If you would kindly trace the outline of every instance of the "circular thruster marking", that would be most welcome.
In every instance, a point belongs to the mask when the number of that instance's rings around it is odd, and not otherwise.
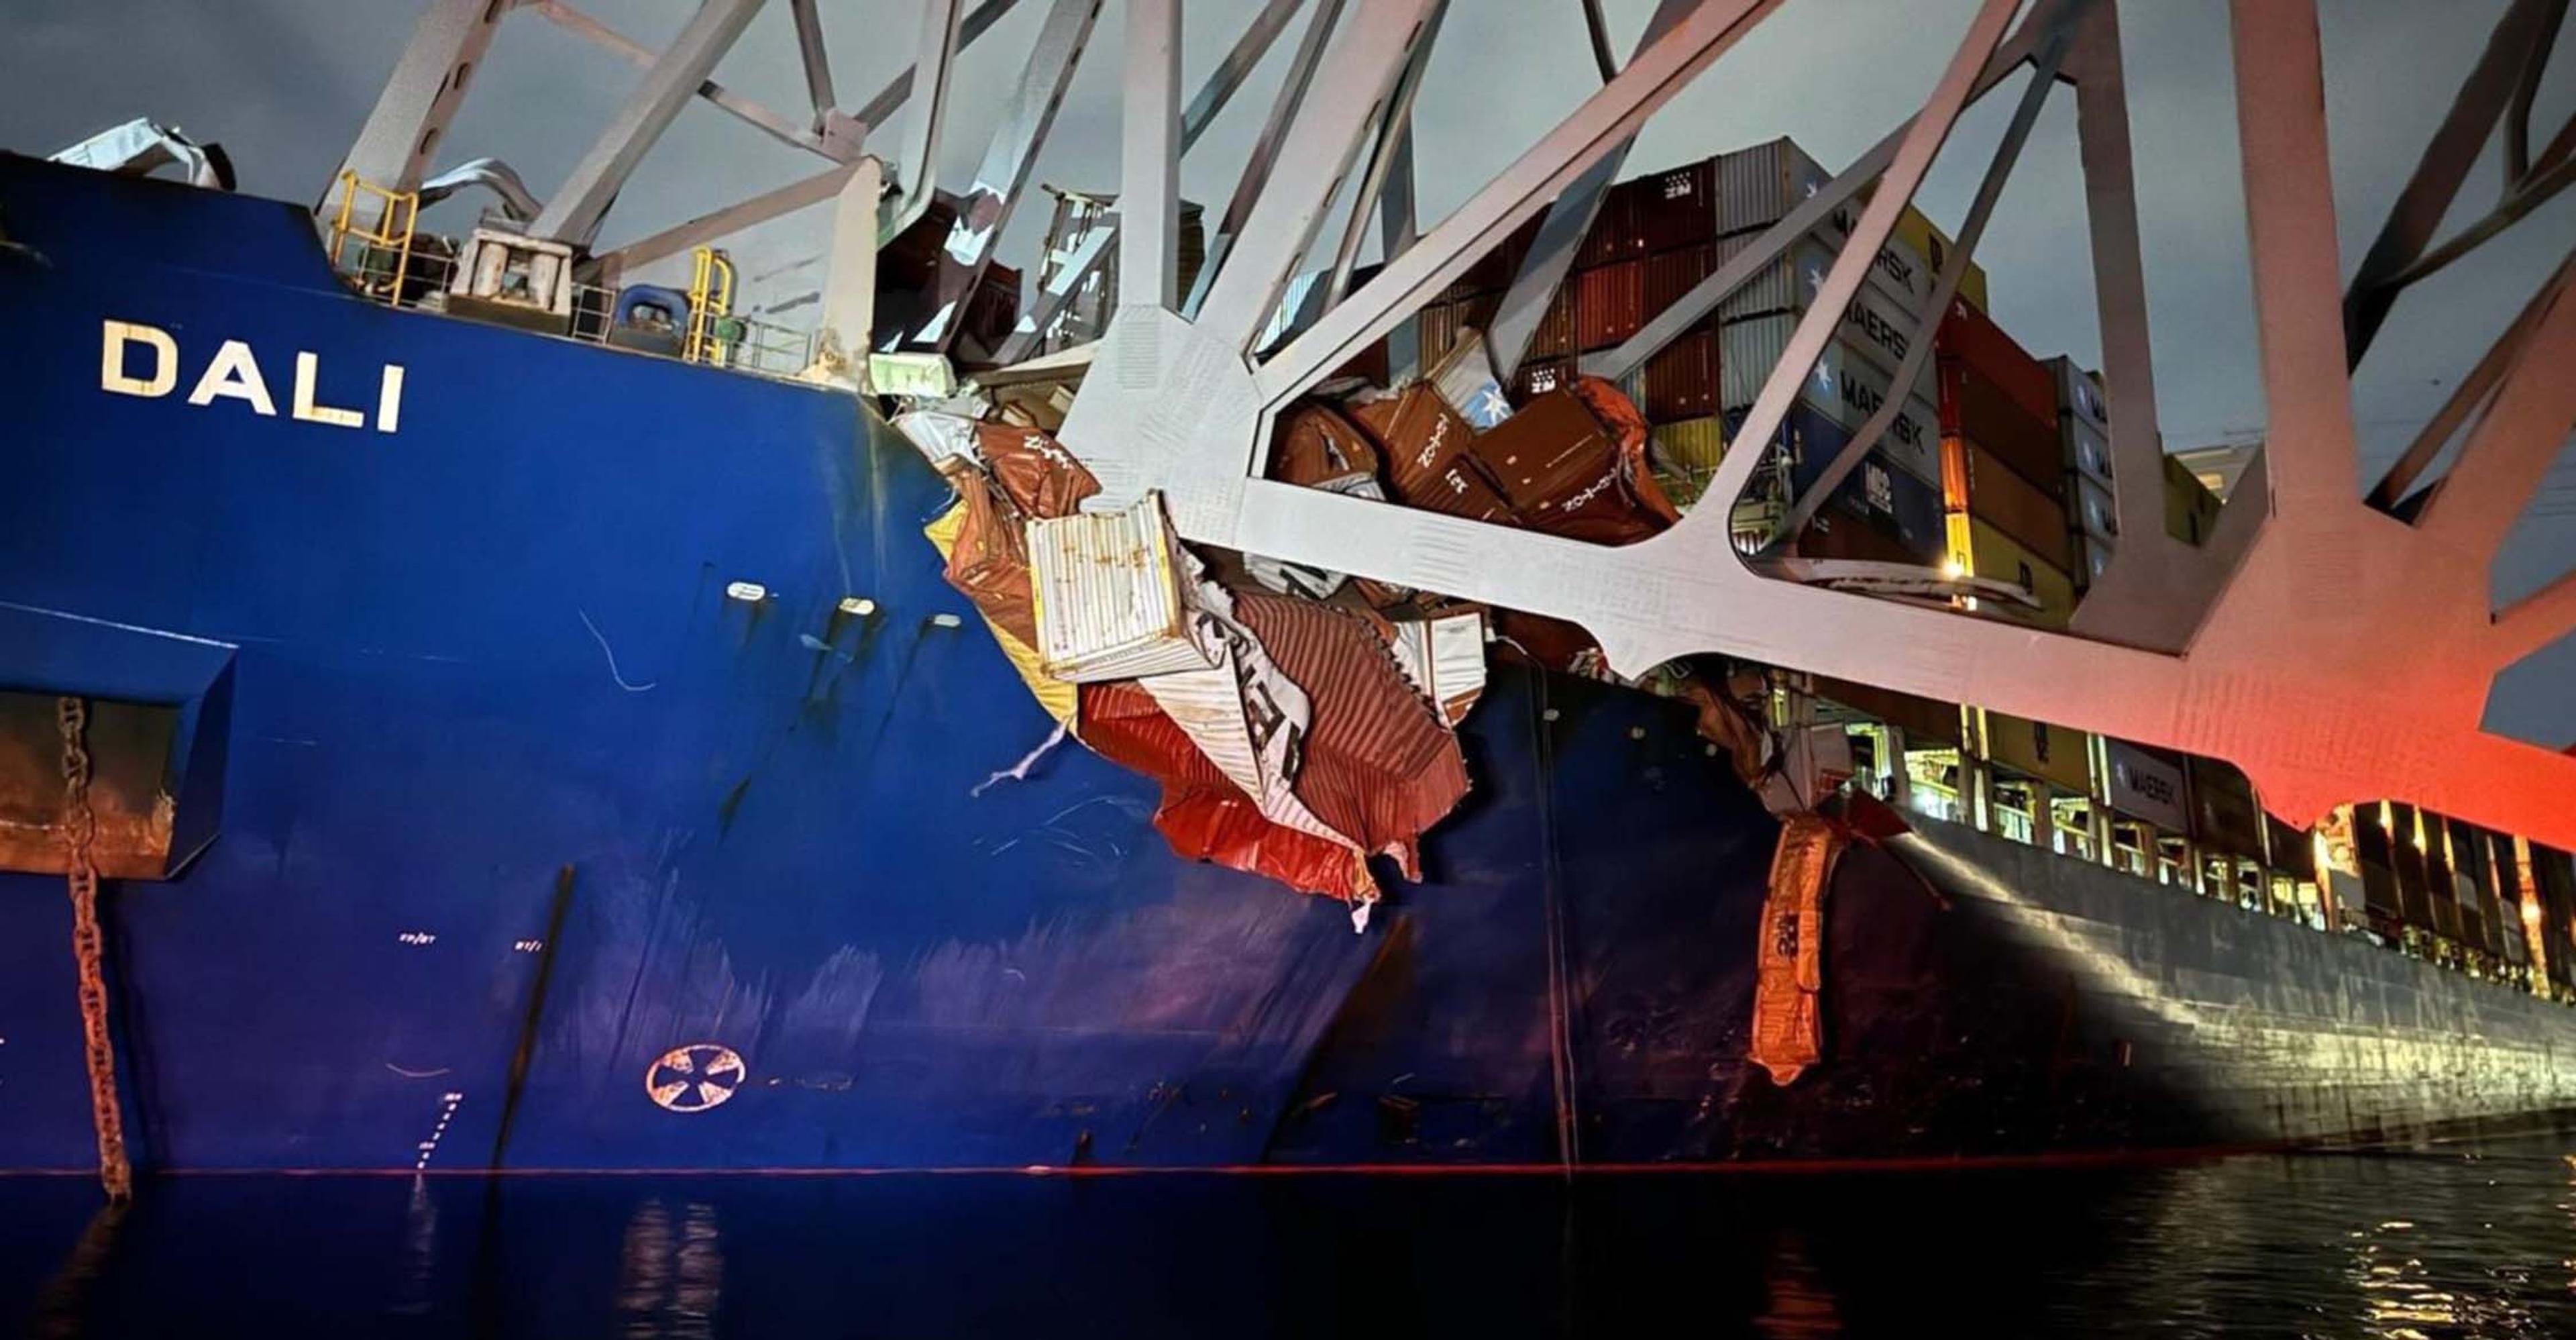
[[[648,1066],[644,1087],[652,1101],[666,1110],[684,1113],[704,1112],[731,1099],[747,1073],[744,1061],[734,1050],[716,1043],[696,1043],[673,1048]]]

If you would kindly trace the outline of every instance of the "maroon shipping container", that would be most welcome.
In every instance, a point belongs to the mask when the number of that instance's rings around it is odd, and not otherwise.
[[[1644,261],[1644,309],[1648,320],[1665,310],[1714,272],[1716,261],[1716,243],[1703,242],[1699,244],[1649,255]]]
[[[1637,332],[1644,319],[1644,280],[1647,262],[1641,258],[1578,271],[1572,278],[1574,340],[1578,351],[1588,352],[1615,347]]]
[[[2049,366],[2035,359],[1979,309],[1955,298],[1937,330],[1936,349],[1943,357],[1959,359],[1978,370],[2021,407],[2028,416],[2053,425],[2058,412],[2056,376]]]
[[[2064,506],[2002,463],[1973,436],[1954,439],[1962,448],[1967,511],[2062,572],[2073,565]]]
[[[1559,358],[1574,354],[1575,310],[1573,287],[1570,281],[1558,289],[1524,351],[1524,359]],[[1486,321],[1479,329],[1490,328],[1490,312]],[[1494,300],[1499,307],[1499,295]]]
[[[2055,419],[2037,419],[2026,413],[2023,405],[1966,361],[1944,355],[1938,362],[1938,406],[1943,434],[1970,437],[2036,488],[2061,504],[2065,495],[2065,472]]]
[[[1821,510],[1798,541],[1798,553],[1803,557],[1845,559],[1928,567],[1924,556],[1891,535],[1857,517],[1832,509]]]
[[[1635,258],[1643,254],[1645,247],[1639,234],[1637,221],[1646,183],[1643,179],[1614,184],[1604,192],[1591,229],[1585,236],[1577,250],[1575,266],[1578,271]]]
[[[1443,292],[1442,297],[1448,299],[1505,291],[1518,272],[1534,241],[1545,214],[1541,211],[1527,220],[1493,248],[1470,264],[1466,271]]]
[[[1704,320],[1648,360],[1644,365],[1641,407],[1650,422],[1659,424],[1719,414],[1719,340],[1714,325]]]
[[[1703,160],[1642,177],[1637,205],[1636,230],[1645,251],[1651,255],[1707,243],[1716,237],[1716,192],[1713,160]]]
[[[1574,360],[1567,357],[1526,359],[1512,378],[1511,397],[1517,407],[1537,397],[1571,385],[1576,370]]]

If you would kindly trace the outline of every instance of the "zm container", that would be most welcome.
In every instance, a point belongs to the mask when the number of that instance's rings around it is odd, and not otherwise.
[[[1703,160],[1640,177],[1634,222],[1645,251],[1650,255],[1703,243],[1717,236],[1714,160]]]
[[[1512,377],[1511,394],[1516,405],[1570,385],[1575,374],[1575,361],[1567,357],[1525,359]]]
[[[1674,304],[1714,271],[1718,244],[1702,242],[1697,244],[1656,253],[1644,259],[1643,299],[1646,316],[1650,320]]]
[[[1978,516],[2060,571],[2071,565],[2066,509],[1991,455],[1972,438],[1952,436],[1942,440],[1943,495],[1947,510]]]
[[[1592,225],[1578,246],[1575,264],[1577,269],[1591,268],[1643,256],[1646,249],[1640,233],[1638,219],[1646,182],[1639,179],[1614,184],[1603,193]]]

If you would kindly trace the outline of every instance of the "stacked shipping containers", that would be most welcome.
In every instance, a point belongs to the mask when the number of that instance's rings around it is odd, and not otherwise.
[[[2074,592],[2067,507],[2068,474],[2061,442],[2058,377],[1972,304],[1954,301],[1937,331],[1942,480],[1950,558],[1970,574],[2019,584],[2041,603],[2036,612],[2005,605],[2004,611],[2045,626],[2062,627],[2072,616]]]
[[[2070,576],[2078,591],[2086,589],[2105,571],[2114,550],[2117,533],[2116,491],[2110,456],[2107,406],[2098,376],[2081,368],[2063,354],[2047,363],[2057,387],[2057,423],[2067,482],[2066,500],[2070,532]]]

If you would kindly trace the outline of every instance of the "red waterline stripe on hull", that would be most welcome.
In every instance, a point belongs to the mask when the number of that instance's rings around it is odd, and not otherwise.
[[[2164,1165],[2248,1154],[2308,1150],[2347,1151],[2371,1148],[2369,1144],[2285,1141],[2148,1149],[2006,1155],[1703,1162],[1455,1164],[1285,1164],[1189,1166],[1021,1166],[829,1168],[431,1168],[176,1169],[146,1174],[161,1177],[764,1177],[787,1178],[946,1177],[1007,1177],[1076,1178],[1215,1176],[1278,1177],[1331,1176],[1528,1177],[1683,1175],[1767,1175],[1931,1172]],[[0,1176],[96,1176],[89,1169],[0,1169]]]

